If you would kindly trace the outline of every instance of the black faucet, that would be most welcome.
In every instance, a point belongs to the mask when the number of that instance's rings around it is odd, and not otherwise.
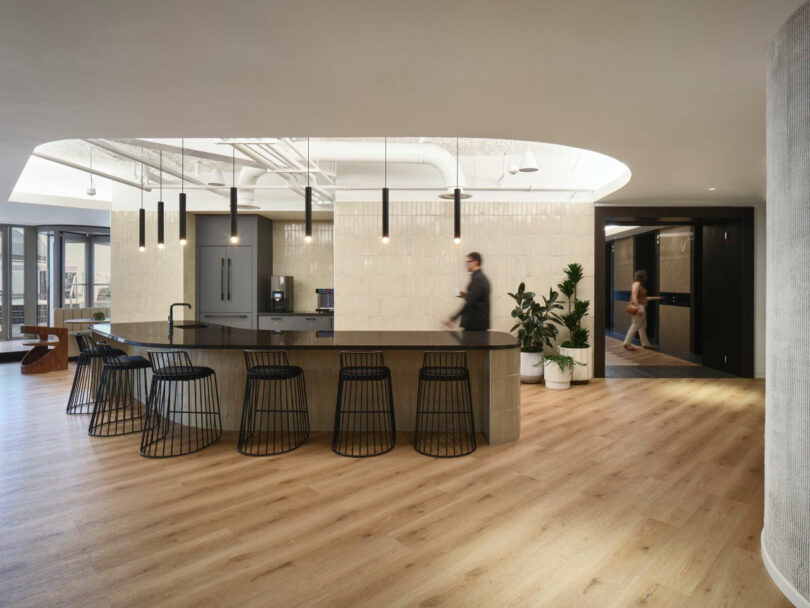
[[[185,306],[192,310],[192,306],[188,303],[174,303],[170,306],[170,310],[168,320],[168,330],[171,335],[173,328],[173,308],[176,306]]]

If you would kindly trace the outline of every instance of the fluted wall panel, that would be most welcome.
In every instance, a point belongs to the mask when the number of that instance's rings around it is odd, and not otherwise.
[[[810,360],[810,206],[810,3],[805,3],[783,26],[769,48],[767,126],[768,187],[767,192],[767,279],[765,517],[762,538],[762,556],[774,581],[797,606],[810,606],[810,372],[807,367]]]

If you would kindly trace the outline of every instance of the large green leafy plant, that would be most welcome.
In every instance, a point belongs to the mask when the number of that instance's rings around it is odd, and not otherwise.
[[[554,315],[555,321],[567,328],[569,332],[569,339],[560,345],[565,348],[588,348],[589,330],[581,326],[582,320],[588,313],[590,301],[577,299],[577,286],[583,277],[582,265],[575,263],[571,263],[564,270],[567,279],[558,284],[559,291],[568,299],[566,314]]]
[[[525,291],[525,283],[521,282],[516,293],[507,294],[516,301],[516,306],[512,311],[511,316],[516,319],[516,323],[510,331],[517,331],[517,336],[522,352],[537,352],[542,350],[544,344],[552,349],[552,341],[556,339],[559,329],[553,322],[556,317],[555,310],[564,309],[558,301],[559,294],[550,288],[548,297],[542,296],[543,300],[542,305],[535,300],[535,292]]]

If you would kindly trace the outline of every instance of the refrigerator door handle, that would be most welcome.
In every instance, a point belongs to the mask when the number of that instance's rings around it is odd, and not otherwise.
[[[221,300],[225,300],[224,281],[224,258],[221,258],[221,269],[220,278],[221,296]]]
[[[231,259],[229,256],[228,260],[228,264],[227,285],[227,298],[230,302],[231,298]]]

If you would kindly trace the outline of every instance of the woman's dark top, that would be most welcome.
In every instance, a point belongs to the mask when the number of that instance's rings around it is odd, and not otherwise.
[[[471,279],[466,291],[466,301],[463,307],[452,319],[454,320],[461,316],[461,326],[466,330],[488,330],[490,327],[490,283],[482,271],[479,269],[472,273]]]

